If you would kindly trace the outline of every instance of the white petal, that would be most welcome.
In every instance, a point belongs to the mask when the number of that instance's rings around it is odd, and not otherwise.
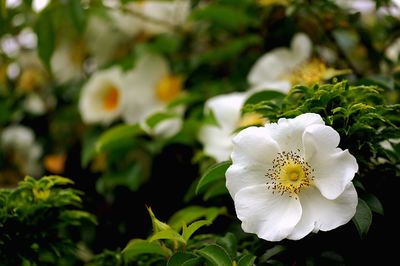
[[[182,126],[182,118],[180,117],[173,117],[175,118],[166,119],[157,124],[152,130],[148,126],[147,128],[147,132],[152,135],[156,137],[168,138],[173,136],[178,133]]]
[[[124,107],[122,113],[123,119],[128,123],[134,124],[143,120],[152,113],[162,110],[166,105],[157,99],[156,94],[156,88],[159,81],[169,73],[168,65],[164,58],[153,54],[146,54],[139,59],[135,67],[131,72],[127,73],[124,86],[126,95],[124,99]]]
[[[211,98],[205,103],[205,107],[206,111],[211,110],[213,113],[218,124],[223,128],[228,131],[234,132],[239,123],[241,113],[241,109],[244,102],[246,98],[246,93],[231,93],[229,94],[219,95]]]
[[[226,170],[226,186],[233,199],[237,192],[242,189],[245,188],[257,185],[265,185],[267,181],[266,173],[268,168],[261,165],[247,165],[233,164]]]
[[[199,132],[198,138],[204,147],[204,152],[208,155],[212,156],[218,162],[229,160],[232,150],[232,140],[233,136],[231,130],[228,131],[216,126],[211,126],[207,125],[202,127]]]
[[[272,160],[275,159],[278,153],[281,152],[280,145],[268,135],[268,133],[264,127],[249,127],[239,132],[233,139],[234,147],[233,145],[232,159],[233,163],[248,165],[258,164],[264,166],[267,170],[272,164]]]
[[[253,66],[250,71],[248,77],[248,82],[253,86],[266,82],[275,81],[279,80],[282,76],[286,74],[294,67],[293,60],[293,55],[288,48],[277,48],[261,56]]]
[[[268,135],[272,137],[280,146],[282,150],[287,152],[300,150],[300,152],[303,152],[303,148],[302,137],[304,131],[308,126],[316,124],[325,124],[320,115],[312,113],[306,113],[298,116],[292,119],[288,119],[284,118],[279,119],[277,123],[271,123],[264,125]]]
[[[296,226],[293,231],[287,238],[295,240],[302,238],[311,232],[311,231],[316,232],[319,230],[324,231],[329,231],[349,222],[355,213],[358,200],[356,191],[353,184],[349,183],[342,194],[334,200],[327,199],[314,187],[305,188],[300,192],[299,196],[303,212],[302,211],[302,216],[299,222]]]
[[[298,33],[293,37],[291,45],[293,56],[297,62],[297,64],[301,64],[303,62],[307,60],[311,57],[312,49],[312,43],[310,39],[306,34],[302,33]]]
[[[355,158],[346,150],[344,151],[339,148],[336,148],[340,140],[340,136],[333,128],[322,125],[314,125],[307,128],[303,136],[303,141],[305,149],[305,157],[306,159],[314,170],[314,182],[324,196],[329,199],[334,199],[339,196],[343,192],[347,185],[353,178],[358,169],[358,165]]]
[[[256,85],[251,88],[248,92],[250,95],[257,92],[262,91],[266,91],[264,90],[271,91],[277,91],[286,94],[288,93],[291,87],[291,83],[288,81],[266,81],[268,82],[263,82]]]
[[[292,231],[300,219],[302,211],[299,201],[286,194],[274,194],[264,185],[259,185],[242,189],[236,194],[234,199],[236,212],[238,217],[242,222],[242,227],[245,232],[253,233],[257,234],[260,238],[270,241],[279,241],[287,237]]]

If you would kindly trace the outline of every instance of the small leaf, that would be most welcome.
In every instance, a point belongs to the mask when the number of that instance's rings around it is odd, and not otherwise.
[[[229,194],[225,184],[225,180],[218,180],[218,181],[211,184],[207,190],[203,197],[203,200],[206,201],[210,199],[211,198],[222,195]]]
[[[254,264],[254,262],[256,258],[256,256],[249,254],[245,254],[243,255],[238,259],[237,266],[253,266]]]
[[[364,238],[367,234],[369,230],[369,228],[372,222],[372,214],[371,210],[365,201],[359,198],[355,216],[352,219],[356,227],[361,238]]]
[[[220,246],[219,245],[211,244],[197,251],[197,253],[204,258],[213,265],[216,266],[230,266],[232,265],[232,261],[228,254],[228,252]]]
[[[187,227],[185,225],[183,228],[182,236],[185,241],[187,242],[190,238],[197,230],[206,225],[210,225],[211,223],[207,220],[202,220],[194,222]]]
[[[166,239],[171,240],[175,240],[181,243],[186,244],[186,242],[185,240],[179,233],[172,229],[166,229],[161,231],[160,231],[152,235],[149,240],[151,242],[157,240]]]
[[[266,91],[261,91],[253,94],[246,100],[244,105],[249,104],[256,104],[263,101],[278,100],[280,100],[284,98],[285,96],[286,95],[282,93],[277,91],[271,90],[264,90]],[[269,89],[271,88],[265,87],[265,89]]]
[[[169,256],[168,251],[163,248],[158,242],[150,242],[145,240],[139,239],[135,239],[131,241],[127,245],[122,252],[122,254],[124,258],[124,260],[128,262],[133,260],[136,256],[143,254],[155,254],[165,256]]]
[[[267,262],[269,259],[286,250],[286,247],[281,245],[277,245],[269,249],[261,256],[260,261],[261,262]]]
[[[195,258],[199,258],[197,256],[192,253],[186,252],[177,252],[168,260],[167,265],[168,266],[181,266],[185,263]]]
[[[176,212],[169,220],[168,223],[172,228],[178,231],[185,225],[189,224],[203,217],[205,217],[208,222],[212,223],[216,217],[227,212],[225,207],[218,208],[220,207],[210,207],[208,208],[200,206],[190,206]]]
[[[226,161],[214,165],[210,167],[200,179],[196,189],[196,193],[198,194],[203,192],[213,183],[219,180],[224,180],[225,178],[225,173],[228,168],[232,163],[231,161]]]
[[[96,149],[98,152],[103,151],[108,149],[117,143],[121,143],[125,140],[130,139],[138,135],[143,133],[143,131],[138,124],[134,124],[136,125],[118,125],[104,132],[99,138],[96,144]]]
[[[235,258],[237,253],[237,241],[236,236],[232,233],[228,232],[225,236],[220,238],[217,240],[217,244],[224,248],[229,254],[231,258]]]
[[[41,12],[36,22],[35,29],[38,39],[38,54],[41,59],[48,68],[50,68],[50,62],[55,46],[55,34],[53,22],[50,12],[45,12]]]
[[[164,120],[170,119],[173,118],[179,117],[177,114],[173,113],[165,113],[159,112],[152,115],[146,119],[146,123],[149,127],[153,129],[155,126]]]
[[[363,198],[373,212],[375,212],[381,215],[384,215],[384,210],[382,204],[378,198],[374,195],[370,193],[369,193],[365,195],[364,194]]]

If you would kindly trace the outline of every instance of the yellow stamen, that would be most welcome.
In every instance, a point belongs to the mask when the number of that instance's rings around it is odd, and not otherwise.
[[[104,108],[108,111],[112,111],[116,109],[119,103],[120,97],[119,91],[115,86],[111,85],[106,89],[106,90],[103,96],[103,104]]]
[[[295,152],[286,152],[278,153],[277,157],[272,161],[273,166],[270,170],[269,168],[266,175],[269,178],[266,184],[268,189],[272,189],[274,194],[276,192],[282,194],[287,193],[291,196],[297,197],[297,195],[303,187],[307,187],[311,185],[314,178],[312,174],[314,170],[311,167],[302,157]]]
[[[238,124],[238,128],[240,128],[257,125],[264,125],[267,121],[261,114],[257,113],[245,113],[242,117]]]
[[[30,68],[25,70],[24,70],[18,80],[17,87],[16,85],[17,89],[20,93],[26,93],[39,89],[45,85],[46,79],[45,74],[39,69],[34,68]]]
[[[182,85],[183,81],[181,77],[173,75],[166,75],[161,79],[157,85],[156,90],[156,95],[159,100],[163,102],[168,102],[176,98],[181,93],[182,89]]]

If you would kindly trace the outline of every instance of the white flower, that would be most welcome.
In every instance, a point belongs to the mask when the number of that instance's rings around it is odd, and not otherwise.
[[[33,131],[29,128],[24,126],[18,125],[13,125],[4,129],[1,134],[1,146],[4,151],[8,154],[12,156],[12,161],[18,166],[20,171],[24,174],[33,176],[37,177],[41,174],[43,169],[39,163],[39,160],[42,154],[42,148],[35,140],[35,136]]]
[[[257,234],[260,238],[271,241],[278,241],[286,238],[296,240],[302,238],[311,232],[331,230],[348,222],[355,214],[357,203],[357,193],[351,181],[358,170],[358,166],[355,159],[348,151],[337,148],[340,140],[339,134],[332,128],[325,125],[319,114],[307,113],[292,119],[281,119],[276,123],[267,124],[263,127],[250,127],[243,130],[233,139],[234,147],[231,155],[233,163],[226,172],[226,185],[234,201],[237,215],[242,222],[242,227],[244,231]]]
[[[79,108],[82,118],[85,123],[99,123],[108,124],[120,117],[122,111],[124,95],[123,82],[123,75],[121,71],[117,66],[106,70],[99,71],[92,75],[82,89],[79,104]]]
[[[85,57],[86,51],[84,44],[81,41],[63,40],[57,46],[53,54],[50,62],[52,71],[56,80],[61,83],[64,83],[81,79],[83,76],[83,65]]]
[[[290,48],[276,48],[260,57],[250,71],[248,77],[248,81],[252,88],[268,88],[270,82],[284,82],[285,85],[281,91],[285,93],[290,89],[291,83],[287,76],[297,68],[310,59],[312,50],[312,45],[311,41],[307,35],[303,33],[298,33],[293,37]]]
[[[205,106],[205,114],[212,112],[214,116],[217,125],[211,124],[207,124],[201,127],[199,134],[199,140],[204,146],[204,152],[209,155],[215,158],[217,162],[227,161],[232,151],[232,139],[235,134],[233,133],[238,127],[241,115],[241,109],[246,97],[246,93],[231,93],[213,97],[206,101]]]
[[[390,46],[386,48],[385,53],[386,56],[395,63],[399,61],[400,51],[400,38],[398,38],[394,40]]]
[[[181,25],[185,23],[190,11],[190,1],[186,0],[177,0],[173,1],[144,1],[137,3],[131,3],[126,6],[133,11],[143,15],[142,24],[142,29],[144,33],[151,34],[158,34],[167,32],[171,31],[172,27]]]
[[[218,162],[229,160],[230,155],[232,151],[232,139],[237,133],[237,128],[253,125],[265,124],[266,120],[261,117],[261,115],[253,113],[248,113],[243,116],[241,114],[241,109],[247,98],[253,94],[263,89],[261,88],[254,88],[246,92],[240,93],[237,92],[215,96],[207,100],[205,104],[204,113],[207,115],[213,114],[215,119],[216,124],[205,124],[200,129],[198,137],[200,141],[203,145],[205,154],[213,157]],[[272,90],[280,91],[284,91],[286,85],[283,83],[276,82],[274,83],[265,83],[266,87]]]
[[[178,108],[171,110],[167,110],[168,104],[182,94],[182,78],[170,73],[167,61],[160,56],[153,54],[146,54],[140,57],[134,68],[126,77],[125,83],[126,91],[125,89],[126,96],[122,116],[125,122],[132,124],[137,123],[141,123],[143,128],[149,133],[156,135],[170,136],[178,132],[181,126],[181,122],[177,121],[179,115],[183,112],[183,108]],[[151,128],[144,123],[149,116],[159,112],[171,112],[178,115],[169,119],[163,120],[164,124],[160,123],[155,127]]]

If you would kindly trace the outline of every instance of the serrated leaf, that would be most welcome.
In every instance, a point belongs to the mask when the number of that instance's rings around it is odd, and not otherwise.
[[[256,258],[256,256],[248,254],[244,254],[246,255],[243,255],[238,259],[237,266],[253,266],[254,264],[254,262]]]
[[[104,132],[99,138],[96,144],[96,150],[99,152],[104,151],[108,149],[117,143],[119,144],[123,143],[124,140],[128,140],[134,137],[143,133],[143,131],[139,125],[135,124],[136,125],[118,125]]]
[[[374,195],[370,193],[369,193],[365,195],[364,194],[363,198],[373,212],[375,212],[381,215],[384,215],[384,210],[382,204],[378,198]]]
[[[122,252],[125,261],[128,262],[133,261],[134,258],[139,255],[144,254],[155,254],[164,256],[168,256],[169,255],[167,250],[161,246],[158,242],[150,242],[146,240],[138,239],[134,239],[129,242]]]
[[[208,225],[207,226],[211,224],[210,221],[206,220],[202,220],[194,222],[187,227],[184,224],[182,234],[183,239],[187,242],[190,238],[197,230],[206,225]]]
[[[53,52],[55,48],[55,34],[52,16],[51,16],[50,12],[41,12],[37,20],[34,28],[38,38],[38,54],[41,59],[48,68],[50,68],[50,62]]]
[[[220,207],[208,207],[210,208],[199,206],[190,206],[176,212],[169,220],[168,223],[171,227],[177,231],[181,229],[183,225],[189,224],[203,217],[205,217],[208,222],[212,223],[217,216],[226,213],[226,208],[224,207],[218,208]]]
[[[372,214],[371,210],[368,205],[365,201],[359,198],[355,216],[352,219],[356,227],[361,238],[364,238],[367,234],[369,230],[370,226],[372,222]]]
[[[199,257],[192,253],[186,252],[177,252],[168,260],[167,265],[168,266],[180,266],[185,265],[190,266],[187,264],[191,262],[189,261],[193,261],[193,259],[197,259]],[[199,265],[197,264],[193,264],[193,266],[195,265]]]
[[[199,181],[198,186],[197,184],[196,192],[197,194],[202,193],[213,183],[219,180],[224,180],[225,178],[225,173],[228,168],[232,163],[231,161],[227,161],[219,163],[218,163],[210,167],[204,174]]]
[[[232,261],[228,253],[225,249],[220,246],[215,244],[211,244],[197,251],[198,254],[204,258],[213,265],[216,266],[230,266],[232,265]]]
[[[186,244],[186,241],[179,233],[172,229],[166,229],[161,231],[160,231],[152,235],[149,240],[151,242],[157,240],[166,240],[166,239],[170,240],[174,240],[184,244]]]

